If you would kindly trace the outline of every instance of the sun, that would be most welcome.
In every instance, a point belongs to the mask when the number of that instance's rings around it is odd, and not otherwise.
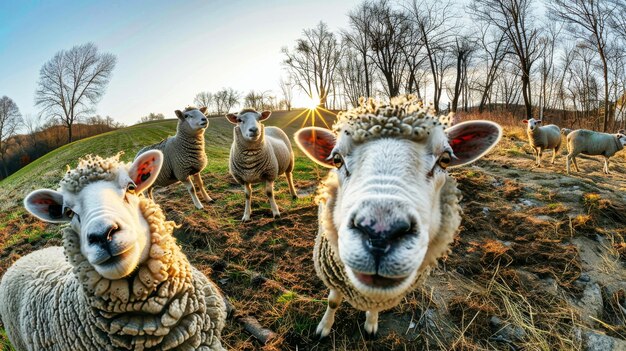
[[[305,107],[310,110],[315,110],[318,108],[319,104],[319,98],[312,97],[314,98],[307,99],[307,100],[305,103]]]

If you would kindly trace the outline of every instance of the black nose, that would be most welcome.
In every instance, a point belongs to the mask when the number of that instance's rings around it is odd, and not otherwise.
[[[107,227],[103,230],[98,232],[93,232],[88,234],[87,237],[89,245],[96,245],[104,247],[108,245],[108,243],[112,241],[114,234],[119,230],[118,226],[114,224]]]
[[[376,221],[371,220],[368,224],[364,224],[364,221],[355,221],[355,228],[364,234],[366,237],[365,243],[368,250],[375,256],[380,256],[388,252],[393,242],[403,236],[412,232],[412,228],[411,223],[402,220],[392,223],[387,230],[382,231],[376,228]]]
[[[254,134],[258,133],[258,129],[257,127],[253,127],[249,129],[250,132]]]
[[[203,122],[207,122],[207,119],[206,118],[202,118],[201,121],[201,122],[205,123]]]

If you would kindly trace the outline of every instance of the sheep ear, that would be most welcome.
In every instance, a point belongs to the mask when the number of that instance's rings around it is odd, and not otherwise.
[[[238,124],[238,118],[237,114],[230,113],[224,116],[229,120],[229,122],[233,124]]]
[[[524,125],[525,124],[528,124],[528,120],[523,120]]]
[[[205,106],[200,108],[199,107],[199,111],[203,113],[204,114],[206,114],[207,110],[207,107]]]
[[[499,141],[502,135],[502,128],[496,123],[490,121],[478,120],[460,123],[450,128],[446,129],[450,146],[452,147],[454,155],[450,167],[456,167],[476,161],[490,151]]]
[[[24,200],[24,206],[26,210],[39,219],[46,222],[53,223],[66,223],[72,220],[66,215],[63,209],[63,197],[62,193],[48,189],[38,189],[28,194],[28,195]]]
[[[182,120],[184,120],[185,119],[183,114],[182,111],[178,110],[175,110],[175,113],[178,118]]]
[[[138,156],[134,161],[129,170],[129,176],[135,183],[137,187],[135,192],[140,193],[149,188],[154,182],[158,176],[162,166],[163,160],[163,155],[161,151],[157,150],[150,150]]]
[[[271,111],[267,110],[266,110],[262,112],[259,121],[263,121],[269,118],[271,114]]]
[[[335,167],[331,160],[328,159],[332,152],[336,144],[336,137],[334,133],[327,129],[316,127],[307,127],[301,129],[295,133],[294,138],[297,145],[304,153],[305,155],[318,164],[324,167],[331,168]]]

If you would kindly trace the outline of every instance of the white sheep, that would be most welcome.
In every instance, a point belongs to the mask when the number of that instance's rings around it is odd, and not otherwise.
[[[208,121],[206,117],[206,106],[199,109],[191,106],[181,111],[176,109],[175,113],[178,118],[177,130],[176,135],[169,137],[158,143],[143,148],[138,152],[137,157],[148,150],[159,150],[163,152],[164,158],[162,170],[155,182],[147,191],[151,200],[153,187],[167,186],[179,181],[184,184],[189,193],[196,208],[202,209],[203,207],[196,194],[196,190],[192,181],[192,177],[198,189],[206,202],[213,202],[212,198],[207,194],[200,174],[207,164],[205,148],[204,132],[208,125]]]
[[[573,131],[575,130],[573,129],[565,128],[561,128],[561,133],[563,136],[567,136],[568,135]]]
[[[568,154],[566,158],[566,168],[567,174],[570,174],[570,161],[572,161],[577,172],[580,172],[576,161],[576,157],[580,154],[591,155],[602,155],[605,160],[603,170],[605,174],[609,174],[609,158],[622,149],[626,143],[626,135],[621,133],[611,134],[582,129],[574,131],[567,135],[567,142]]]
[[[319,231],[315,243],[313,260],[317,274],[330,290],[327,309],[316,331],[322,338],[328,335],[334,322],[335,312],[344,297],[355,308],[366,311],[365,331],[371,334],[377,333],[379,312],[396,306],[436,261],[442,255],[447,252],[461,221],[460,193],[453,178],[447,174],[446,168],[455,167],[475,161],[491,149],[500,139],[502,132],[496,123],[485,121],[471,121],[458,124],[444,131],[445,117],[436,117],[412,96],[393,98],[390,105],[381,105],[373,100],[361,99],[358,108],[340,113],[332,131],[315,127],[303,128],[295,134],[296,143],[309,158],[331,170],[319,189],[318,202]]]
[[[539,126],[543,121],[532,118],[523,121],[523,123],[527,124],[527,133],[529,138],[529,142],[536,155],[536,165],[540,168],[542,154],[544,150],[553,149],[553,154],[551,163],[553,165],[558,151],[559,151],[561,143],[561,136],[559,127],[553,124],[543,126]]]
[[[298,197],[293,182],[294,155],[288,136],[278,127],[264,126],[261,122],[266,120],[271,116],[271,111],[264,111],[260,113],[252,109],[244,109],[238,114],[227,114],[226,118],[235,125],[233,133],[233,141],[230,152],[229,161],[229,172],[239,184],[243,185],[246,198],[243,218],[244,222],[250,220],[251,210],[252,184],[265,182],[265,188],[274,218],[279,217],[280,213],[274,197],[274,182],[282,173],[286,175],[290,193],[294,199]]]
[[[23,257],[8,269],[0,284],[0,312],[9,340],[17,350],[115,350],[124,349],[147,350],[224,350],[219,340],[226,316],[226,307],[219,289],[199,271],[192,266],[176,244],[172,233],[176,223],[166,220],[161,208],[151,200],[139,195],[154,182],[160,170],[163,158],[161,151],[153,150],[142,154],[131,165],[118,162],[119,156],[104,159],[97,156],[81,159],[76,169],[69,170],[62,180],[58,191],[43,189],[32,191],[24,201],[26,209],[41,220],[53,223],[71,223],[63,232],[63,247],[52,247],[36,251]]]

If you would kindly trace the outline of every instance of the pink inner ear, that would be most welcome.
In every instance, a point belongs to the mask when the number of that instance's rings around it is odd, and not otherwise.
[[[329,133],[318,132],[314,129],[312,130],[302,130],[298,135],[298,141],[300,145],[309,155],[311,157],[324,164],[332,166],[332,162],[327,159],[331,153],[335,145],[335,137]]]
[[[135,184],[139,185],[140,184],[144,182],[148,179],[149,179],[154,168],[153,164],[154,164],[155,160],[154,156],[151,160],[148,160],[144,162],[138,167],[136,176],[134,180]]]
[[[452,160],[451,166],[460,165],[471,162],[479,158],[493,146],[496,144],[500,136],[500,132],[498,128],[490,124],[477,122],[463,126],[461,124],[459,129],[452,128],[449,137],[449,143],[453,150],[454,154],[457,158]]]

